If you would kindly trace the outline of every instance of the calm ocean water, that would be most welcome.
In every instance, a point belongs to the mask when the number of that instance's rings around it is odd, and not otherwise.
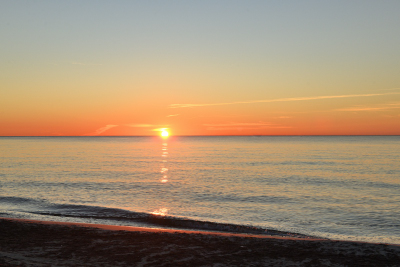
[[[155,137],[0,137],[0,216],[8,217],[155,227],[164,227],[251,232],[262,232],[268,229],[334,239],[379,242],[400,244],[400,136],[355,136],[351,137],[171,137],[166,140]]]

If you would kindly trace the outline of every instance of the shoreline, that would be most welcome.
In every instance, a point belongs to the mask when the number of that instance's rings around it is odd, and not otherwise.
[[[245,234],[183,230],[161,229],[81,223],[42,221],[24,219],[0,218],[0,266],[144,266],[171,266],[175,265],[188,266],[242,266],[246,265],[267,266],[400,266],[400,245],[344,241],[313,238],[301,238]]]
[[[3,220],[7,220],[25,223],[29,223],[49,225],[60,225],[72,227],[81,227],[94,228],[103,230],[114,231],[142,232],[157,233],[166,233],[189,234],[197,234],[210,235],[232,237],[255,238],[271,238],[287,240],[306,240],[315,241],[330,240],[325,238],[303,237],[291,237],[275,235],[257,234],[238,233],[228,232],[209,231],[203,230],[190,230],[178,229],[156,228],[143,227],[114,225],[100,224],[87,223],[69,222],[49,221],[35,220],[31,219],[11,218],[0,217],[0,221]]]

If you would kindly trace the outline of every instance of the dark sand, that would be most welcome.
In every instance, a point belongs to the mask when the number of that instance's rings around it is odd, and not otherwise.
[[[284,238],[265,236],[257,236],[238,234],[221,234],[190,231],[158,230],[143,228],[126,227],[70,223],[59,223],[0,218],[0,266],[400,266],[400,246],[393,245],[314,239]]]

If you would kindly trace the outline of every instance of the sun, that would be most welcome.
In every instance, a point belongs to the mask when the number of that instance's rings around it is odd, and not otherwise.
[[[169,136],[169,132],[167,130],[163,129],[161,132],[161,136],[164,138],[168,138]]]

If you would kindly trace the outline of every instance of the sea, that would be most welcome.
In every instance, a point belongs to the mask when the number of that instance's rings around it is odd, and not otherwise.
[[[0,137],[0,217],[19,218],[52,221],[77,222],[157,228],[188,229],[202,231],[218,231],[310,237],[395,244],[400,244],[400,136],[190,136],[184,137],[172,136],[164,139],[160,137]]]

